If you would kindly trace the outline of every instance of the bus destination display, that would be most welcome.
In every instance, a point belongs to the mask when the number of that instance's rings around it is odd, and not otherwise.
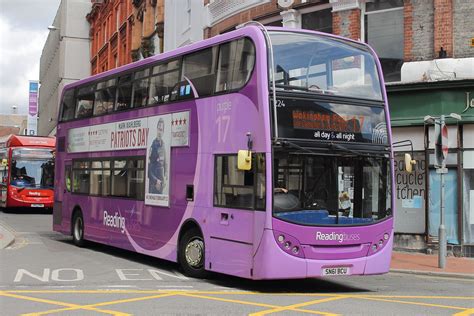
[[[364,106],[352,106],[344,104],[323,102],[311,100],[289,99],[284,99],[278,103],[278,128],[279,136],[283,138],[300,139],[306,139],[326,141],[355,142],[366,143],[387,144],[387,133],[385,121],[385,114],[383,108]]]

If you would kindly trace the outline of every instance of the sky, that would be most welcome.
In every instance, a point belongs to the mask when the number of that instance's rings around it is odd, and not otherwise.
[[[18,107],[17,114],[27,114],[28,100],[28,80],[39,80],[39,61],[43,47],[49,32],[47,28],[53,21],[59,6],[60,0],[0,0],[0,114],[11,114],[13,105]]]

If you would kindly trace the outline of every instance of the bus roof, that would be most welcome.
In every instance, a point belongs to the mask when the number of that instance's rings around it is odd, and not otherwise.
[[[261,29],[255,25],[247,25],[247,26],[225,33],[214,36],[210,38],[201,40],[197,42],[155,55],[106,71],[96,74],[68,84],[63,89],[62,94],[67,90],[85,84],[124,72],[136,68],[154,63],[160,61],[170,59],[204,48],[208,47],[243,36],[249,36],[252,34],[261,34],[263,40],[263,35]],[[269,31],[280,31],[315,34],[335,39],[344,39],[345,41],[355,43],[361,46],[365,46],[369,48],[375,56],[375,53],[367,44],[347,38],[332,34],[310,30],[282,27],[266,26],[265,28]]]
[[[140,60],[103,72],[79,80],[68,84],[63,88],[63,92],[74,87],[117,74],[121,73],[128,70],[151,64],[158,61],[171,59],[197,50],[215,45],[226,41],[245,36],[249,36],[252,34],[262,34],[263,39],[263,34],[259,28],[251,25],[229,32],[206,39],[159,54]],[[281,27],[277,29],[286,29]]]
[[[55,148],[56,138],[54,137],[50,137],[30,136],[10,135],[0,139],[0,148],[11,147],[18,147],[22,146],[35,147],[50,147]]]

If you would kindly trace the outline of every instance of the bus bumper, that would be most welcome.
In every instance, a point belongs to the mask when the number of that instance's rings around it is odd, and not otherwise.
[[[301,258],[291,255],[283,251],[276,243],[272,230],[265,230],[262,239],[259,249],[254,257],[254,268],[253,279],[287,279],[310,278],[317,278],[324,277],[323,273],[324,269],[329,268],[348,267],[350,271],[348,275],[358,275],[381,274],[386,273],[389,271],[393,241],[393,236],[381,250],[371,255],[357,258],[332,260],[321,260]]]

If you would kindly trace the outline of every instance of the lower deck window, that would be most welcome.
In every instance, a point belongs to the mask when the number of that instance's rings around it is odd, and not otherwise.
[[[129,158],[73,161],[73,192],[76,193],[88,194],[96,196],[111,196],[131,198],[142,200],[144,199],[144,187],[145,183],[144,176],[144,158]]]
[[[265,209],[265,159],[263,154],[254,154],[252,169],[248,171],[237,170],[237,155],[228,155],[216,156],[215,165],[215,178],[214,205],[224,207],[248,209]]]

